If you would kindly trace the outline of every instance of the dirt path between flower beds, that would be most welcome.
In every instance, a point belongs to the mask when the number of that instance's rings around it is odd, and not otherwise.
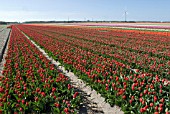
[[[7,53],[9,41],[10,33],[10,29],[6,29],[6,30],[1,31],[0,36],[0,76],[2,76],[2,72],[5,62],[6,62],[5,57]],[[1,60],[2,58],[2,62]]]
[[[120,107],[117,106],[111,107],[110,104],[106,103],[103,97],[99,94],[94,90],[92,90],[90,86],[86,86],[86,83],[77,77],[74,73],[66,71],[64,67],[63,66],[59,66],[60,64],[60,63],[56,61],[47,55],[47,53],[37,45],[36,45],[34,41],[30,40],[30,39],[26,34],[21,31],[39,50],[43,53],[45,57],[49,59],[53,64],[67,76],[69,77],[71,81],[73,86],[79,91],[82,96],[83,103],[82,103],[80,107],[79,114],[110,114],[123,114],[123,111],[121,111]]]

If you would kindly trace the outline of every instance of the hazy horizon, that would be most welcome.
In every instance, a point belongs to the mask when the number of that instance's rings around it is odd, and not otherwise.
[[[12,21],[20,22],[29,21],[69,21],[67,20],[84,21],[88,20],[95,21],[124,21],[125,19],[125,11],[127,11],[127,21],[170,21],[170,16],[169,14],[170,10],[170,6],[169,8],[170,1],[166,0],[149,0],[151,1],[145,0],[140,1],[138,0],[109,0],[105,1],[101,0],[88,0],[84,1],[80,0],[47,0],[28,0],[30,1],[22,0],[7,0],[9,1],[5,1],[1,2],[0,7],[0,21],[7,21],[5,22]]]

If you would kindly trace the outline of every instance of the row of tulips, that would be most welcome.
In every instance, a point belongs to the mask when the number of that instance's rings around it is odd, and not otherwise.
[[[164,78],[170,79],[169,75],[170,73],[170,60],[164,56],[159,57],[153,56],[147,53],[140,53],[140,51],[138,51],[134,52],[120,47],[115,46],[111,46],[103,44],[99,44],[99,43],[92,41],[94,42],[88,41],[91,39],[87,40],[81,40],[84,38],[80,37],[66,36],[63,32],[61,36],[61,33],[53,33],[48,31],[42,30],[40,30],[41,28],[39,27],[39,30],[34,30],[35,29],[30,29],[30,27],[26,28],[21,27],[25,32],[29,32],[29,34],[34,36],[34,32],[37,33],[37,32],[40,33],[38,37],[43,37],[41,36],[46,35],[51,37],[54,39],[66,42],[70,44],[70,45],[74,45],[75,47],[79,46],[77,47],[84,49],[98,53],[102,53],[103,55],[108,56],[117,60],[125,64],[127,64],[133,68],[140,69],[144,71],[142,72],[153,72],[156,74],[162,75],[160,76]],[[64,32],[67,33],[67,32],[68,31]],[[68,39],[69,37],[69,41]]]
[[[25,36],[14,26],[12,26],[12,30],[9,43],[8,51],[6,59],[5,67],[3,71],[3,76],[0,77],[0,113],[50,113],[48,112],[57,113],[76,113],[78,109],[80,102],[80,97],[79,93],[75,91],[71,84],[69,79],[63,74],[58,70],[56,68]]]
[[[52,27],[44,26],[46,27],[41,27],[41,29],[48,30],[62,34],[64,34],[70,36],[80,37],[83,39],[89,39],[96,42],[96,41],[101,43],[118,45],[119,46],[133,50],[139,50],[143,52],[151,52],[155,54],[170,55],[169,51],[169,47],[170,45],[168,42],[170,41],[169,36],[162,36],[158,34],[153,35],[151,34],[139,34],[135,32],[126,32],[117,30],[113,30],[105,29],[107,30],[95,29],[87,29],[79,27],[80,28],[74,27]],[[39,27],[35,26],[31,26],[31,28],[39,29]],[[68,32],[65,32],[66,31]]]
[[[120,24],[116,24],[112,23],[114,24],[108,23],[89,23],[91,24],[87,23],[83,24],[85,23],[81,24],[72,24],[75,25],[86,26],[90,26],[95,27],[93,26],[107,27],[118,27],[133,28],[138,28],[153,29],[157,29],[159,32],[159,29],[166,29],[164,30],[168,29],[166,30],[170,29],[170,27],[168,26],[153,25],[132,25]],[[169,33],[163,32],[162,35],[165,34],[167,35]],[[150,33],[148,30],[148,35]],[[154,34],[154,32],[150,32],[153,34]]]
[[[104,96],[106,101],[112,105],[116,105],[120,106],[125,113],[154,113],[152,112],[161,113],[167,113],[170,109],[170,92],[169,94],[170,82],[166,79],[161,79],[159,75],[154,74],[145,72],[140,72],[136,69],[131,70],[128,65],[125,64],[113,59],[106,56],[102,56],[102,54],[94,53],[88,50],[83,49],[75,46],[69,43],[65,40],[60,40],[50,36],[46,35],[42,35],[41,33],[28,31],[21,25],[16,27],[20,29],[39,45],[51,56],[55,59],[59,61],[64,65],[66,69],[73,71],[76,74],[82,79],[86,81],[89,85]],[[57,37],[62,39],[61,35]],[[67,40],[71,39],[69,36]]]

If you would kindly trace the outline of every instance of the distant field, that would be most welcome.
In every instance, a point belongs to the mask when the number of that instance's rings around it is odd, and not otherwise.
[[[88,23],[58,23],[42,24],[33,24],[36,25],[41,25],[41,26],[43,25],[48,26],[46,25],[50,26],[48,25],[53,26],[59,26],[57,25],[66,26],[73,26],[90,27],[105,28],[113,28],[133,30],[143,30],[147,31],[145,30],[152,31],[157,31],[170,32],[170,23],[93,23],[95,22],[91,23],[90,22]]]
[[[170,28],[170,23],[97,23],[91,22],[93,23],[88,22],[90,23],[54,23],[46,24],[42,23],[41,25],[72,25],[87,26],[135,26],[133,27],[138,26],[142,26],[140,27],[144,26],[159,27],[165,27]],[[39,25],[38,23],[37,25]]]

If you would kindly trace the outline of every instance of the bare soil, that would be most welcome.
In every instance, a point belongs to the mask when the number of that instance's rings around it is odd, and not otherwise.
[[[0,76],[2,76],[2,72],[5,62],[5,57],[7,53],[8,44],[8,42],[6,47],[3,46],[5,46],[5,42],[6,42],[10,32],[10,29],[3,28],[3,30],[1,27],[0,38],[0,57],[1,55],[0,59],[1,59],[2,56],[2,61],[0,60]],[[5,51],[4,52],[2,51],[4,47]]]

